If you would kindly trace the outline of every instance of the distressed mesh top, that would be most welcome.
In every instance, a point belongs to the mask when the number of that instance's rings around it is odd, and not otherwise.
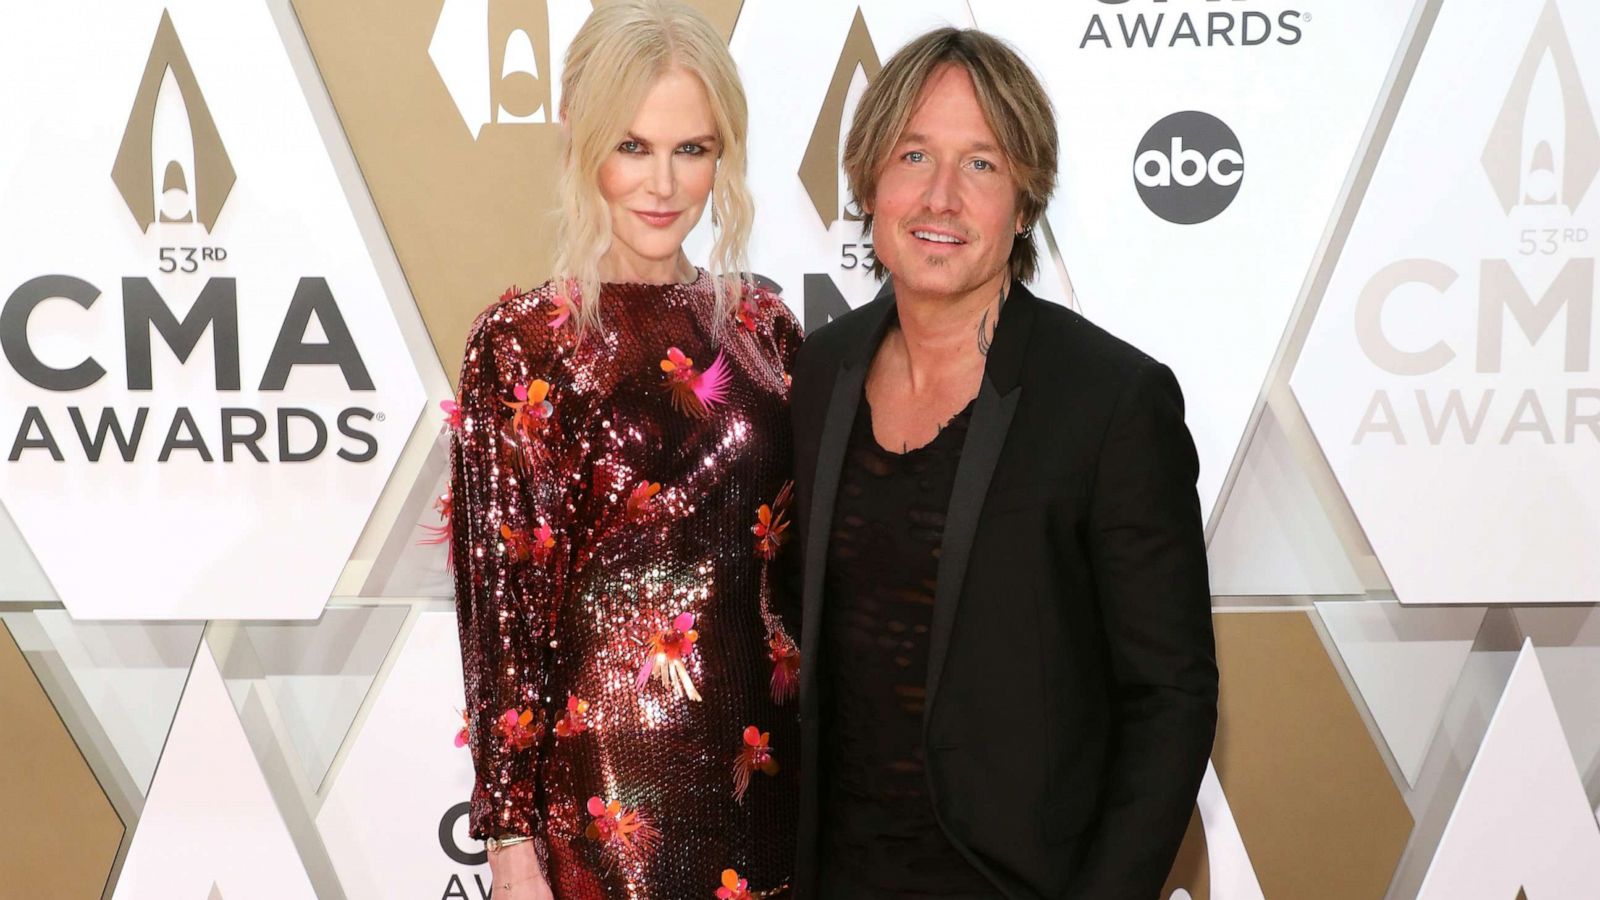
[[[454,430],[448,514],[466,692],[466,729],[477,774],[469,823],[473,837],[535,834],[552,889],[562,899],[711,897],[730,868],[759,896],[790,879],[797,812],[797,650],[772,611],[778,566],[786,564],[790,456],[787,373],[802,336],[797,322],[773,293],[745,284],[733,315],[718,323],[711,276],[702,270],[692,284],[606,284],[600,293],[602,329],[577,341],[567,301],[552,283],[528,292],[507,291],[471,328],[456,405],[446,404]]]
[[[821,639],[821,715],[823,831],[819,854],[821,894],[827,900],[995,897],[993,886],[954,849],[939,826],[929,794],[923,744],[925,686],[939,555],[950,496],[971,416],[971,403],[949,421],[929,443],[900,454],[884,449],[875,438],[870,404],[863,394],[848,440],[829,542]]]

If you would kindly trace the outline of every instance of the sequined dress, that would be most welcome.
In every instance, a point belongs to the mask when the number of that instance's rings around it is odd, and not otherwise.
[[[601,291],[602,330],[579,341],[555,286],[508,294],[479,317],[469,336],[454,421],[448,513],[467,701],[467,729],[477,777],[469,814],[471,835],[535,834],[554,894],[562,900],[713,897],[732,868],[755,896],[788,882],[793,860],[797,797],[796,650],[773,610],[782,567],[790,563],[788,493],[791,461],[786,376],[801,338],[799,326],[776,295],[746,284],[732,316],[718,323],[711,276],[702,270],[692,284],[606,284]]]

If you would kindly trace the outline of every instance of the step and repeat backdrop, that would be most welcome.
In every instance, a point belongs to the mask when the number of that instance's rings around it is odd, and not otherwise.
[[[1181,379],[1201,460],[1222,681],[1221,730],[1184,847],[1160,900],[1587,900],[1600,896],[1600,390],[1595,258],[1600,239],[1600,4],[1564,0],[695,0],[727,38],[751,99],[750,169],[758,210],[751,261],[813,330],[876,293],[838,164],[851,110],[886,58],[913,36],[946,22],[1001,34],[1036,66],[1056,104],[1063,150],[1059,192],[1037,237],[1047,261],[1034,287],[1169,363]],[[0,633],[0,898],[488,898],[486,855],[465,833],[472,764],[461,740],[462,681],[440,511],[447,476],[442,401],[451,398],[468,324],[508,286],[543,282],[552,260],[562,54],[593,6],[586,0],[56,0],[0,10]],[[711,237],[702,226],[689,249],[703,259]]]

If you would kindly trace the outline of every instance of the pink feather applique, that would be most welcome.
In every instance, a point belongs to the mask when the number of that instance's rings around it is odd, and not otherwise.
[[[681,412],[699,418],[708,416],[712,408],[727,402],[732,373],[723,354],[719,352],[710,366],[702,373],[695,368],[693,359],[688,357],[678,347],[671,347],[659,365],[666,376],[666,387],[671,393],[674,406]]]

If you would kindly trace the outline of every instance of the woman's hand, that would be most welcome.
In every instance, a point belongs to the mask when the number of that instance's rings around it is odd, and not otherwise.
[[[554,900],[554,896],[543,874],[533,841],[525,841],[487,854],[493,879],[492,892],[495,900]]]

